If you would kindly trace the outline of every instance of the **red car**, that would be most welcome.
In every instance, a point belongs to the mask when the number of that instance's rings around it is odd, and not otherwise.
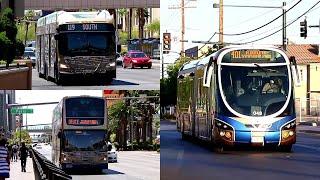
[[[150,58],[144,52],[138,51],[130,51],[124,56],[123,61],[123,68],[131,67],[132,69],[136,67],[142,67],[140,68],[147,67],[150,69],[152,66],[152,62]]]

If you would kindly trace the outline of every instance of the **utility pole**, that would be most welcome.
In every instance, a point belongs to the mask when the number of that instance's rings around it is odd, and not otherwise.
[[[223,14],[223,0],[220,0],[219,5],[219,46],[222,45],[223,45],[223,17],[224,19]]]
[[[185,5],[184,0],[181,0],[181,56],[184,56],[185,55],[184,50],[184,44],[183,40],[184,42],[185,27],[185,9],[184,11]]]
[[[286,3],[284,0],[283,5],[283,16],[282,14],[283,20],[283,27],[282,29],[283,33],[282,31],[283,36],[282,39],[282,43],[284,51],[288,50],[287,49],[287,44],[286,40],[287,42],[286,33]]]
[[[181,40],[180,38],[181,46],[181,56],[184,56],[185,54],[184,42],[185,42],[184,38],[185,32],[185,8],[197,8],[194,6],[190,6],[186,7],[185,4],[185,0],[181,0],[181,2],[180,7],[169,7],[169,9],[181,9]],[[197,1],[195,0],[188,0],[191,1]]]

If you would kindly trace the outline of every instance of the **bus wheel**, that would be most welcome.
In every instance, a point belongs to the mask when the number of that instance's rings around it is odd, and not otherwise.
[[[224,147],[221,145],[219,145],[215,144],[214,149],[213,147],[214,152],[218,153],[222,153],[224,151]]]
[[[151,69],[151,65],[150,66],[149,64],[148,69]]]
[[[63,84],[63,78],[61,74],[59,73],[57,73],[55,77],[55,81],[57,85],[59,85]]]
[[[131,63],[131,69],[134,69],[135,68],[133,63]]]
[[[292,152],[292,145],[288,145],[284,146],[280,146],[279,148],[280,152]]]

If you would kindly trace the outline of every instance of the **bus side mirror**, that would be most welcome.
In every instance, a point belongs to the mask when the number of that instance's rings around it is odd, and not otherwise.
[[[112,145],[108,145],[108,151],[111,151],[112,149]]]
[[[59,34],[55,34],[54,37],[55,40],[59,40],[60,37]]]
[[[57,135],[58,138],[61,138],[61,131],[59,131]]]
[[[294,82],[297,87],[300,87],[301,85],[301,81],[299,72],[297,66],[296,60],[294,56],[292,56],[289,58],[290,64],[291,69]]]

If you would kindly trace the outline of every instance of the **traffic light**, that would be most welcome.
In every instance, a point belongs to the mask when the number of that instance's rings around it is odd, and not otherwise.
[[[169,52],[170,49],[171,51],[171,34],[169,33],[163,33],[163,52],[164,54],[168,54]]]
[[[306,38],[307,36],[307,21],[305,20],[301,22],[300,23],[300,37],[302,37]]]

